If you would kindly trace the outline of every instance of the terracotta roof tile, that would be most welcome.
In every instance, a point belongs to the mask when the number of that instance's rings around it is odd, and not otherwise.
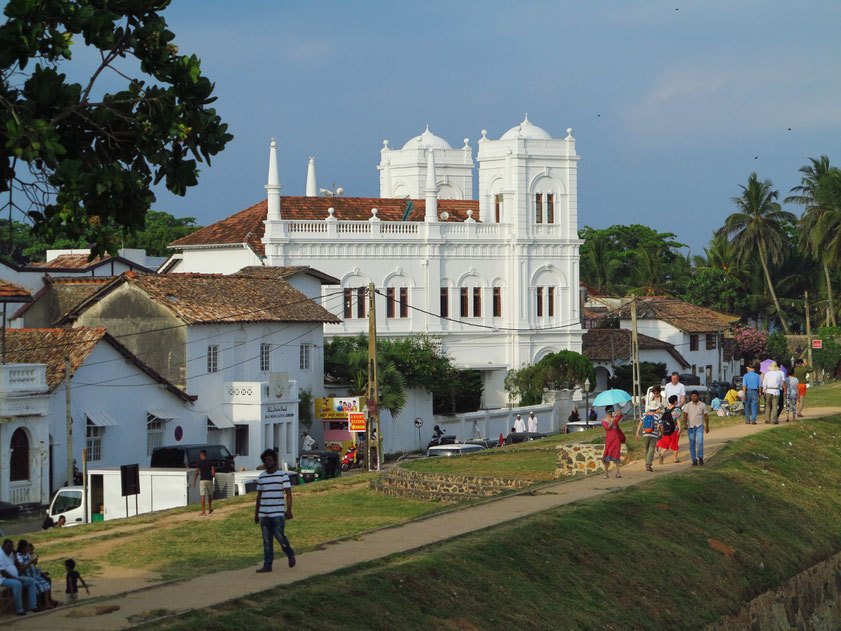
[[[173,312],[179,319],[189,324],[202,324],[232,322],[305,322],[338,323],[340,319],[281,279],[233,275],[189,273],[160,275],[125,272],[77,307],[74,311],[82,310],[125,282],[130,283]]]
[[[111,256],[99,257],[89,262],[87,254],[62,254],[49,261],[43,262],[33,262],[28,264],[28,267],[44,269],[76,269],[83,270],[100,264],[110,259]]]
[[[591,361],[604,361],[618,360],[629,361],[631,356],[630,350],[631,346],[631,331],[627,329],[588,329],[582,339],[583,346],[582,351]],[[681,365],[686,367],[690,365],[682,355],[675,349],[674,345],[643,334],[638,334],[638,339],[640,350],[664,350],[674,357]]]
[[[378,209],[378,217],[384,221],[401,221],[408,205],[412,205],[408,220],[414,222],[423,221],[426,200],[417,200],[385,198],[343,197],[301,197],[283,196],[281,200],[281,216],[287,220],[322,220],[328,217],[328,208],[333,207],[336,220],[370,220],[372,207]],[[267,201],[264,200],[254,205],[171,243],[171,247],[198,245],[215,245],[244,243],[251,247],[259,256],[266,256],[262,242],[267,214]],[[474,220],[478,220],[478,201],[441,199],[438,203],[439,214],[445,211],[449,214],[447,222],[460,222],[468,218],[467,211],[473,210]]]
[[[51,277],[47,274],[42,278],[44,285],[33,297],[33,301],[24,305],[13,315],[11,319],[23,317],[29,309],[42,300],[50,299],[50,309],[49,316],[51,324],[55,322],[63,315],[97,291],[106,283],[111,281],[114,277],[108,276]]]
[[[105,328],[78,327],[74,328],[39,329],[6,329],[6,359],[8,363],[38,363],[47,365],[46,376],[48,385],[52,390],[63,381],[65,376],[64,357],[69,354],[71,375],[79,368],[94,348],[106,335]]]
[[[287,279],[300,274],[308,274],[320,280],[322,284],[333,285],[337,285],[341,284],[341,280],[330,275],[308,266],[246,266],[235,273],[239,275],[262,278]]]
[[[0,302],[20,302],[31,301],[32,297],[29,290],[19,285],[0,279]]]
[[[641,319],[660,319],[687,333],[695,333],[716,332],[725,330],[738,321],[738,317],[716,311],[674,298],[654,296],[637,299],[637,317]],[[616,315],[623,320],[631,319],[631,304],[626,304],[619,309]]]

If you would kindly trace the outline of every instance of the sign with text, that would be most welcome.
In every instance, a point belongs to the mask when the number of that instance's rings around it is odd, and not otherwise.
[[[339,420],[348,421],[348,412],[361,412],[362,406],[359,397],[337,397],[333,398],[315,398],[315,412],[317,417],[323,420]]]
[[[349,427],[349,431],[354,432],[365,432],[366,424],[365,414],[361,412],[349,412],[348,415]]]
[[[812,348],[815,349],[822,349],[822,340],[820,339],[813,339],[812,342]]]

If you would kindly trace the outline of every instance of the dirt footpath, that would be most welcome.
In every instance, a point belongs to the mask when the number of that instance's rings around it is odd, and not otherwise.
[[[296,568],[289,571],[281,561],[272,574],[255,574],[254,568],[216,573],[193,579],[158,585],[86,603],[7,621],[16,629],[116,629],[121,629],[160,616],[213,606],[232,599],[390,555],[410,551],[423,546],[584,499],[612,492],[670,473],[689,470],[691,466],[686,438],[681,438],[680,463],[654,464],[654,473],[646,472],[641,460],[622,467],[622,478],[605,480],[601,475],[549,484],[536,491],[529,491],[381,530],[348,540],[340,541],[321,550],[300,554]],[[714,429],[705,438],[705,461],[714,461],[716,452],[726,443],[776,426],[763,424],[760,419],[758,426],[741,424]],[[815,408],[807,410],[807,418],[838,412],[836,408]],[[183,519],[195,518],[187,515],[178,515]],[[107,582],[105,576],[97,582]]]

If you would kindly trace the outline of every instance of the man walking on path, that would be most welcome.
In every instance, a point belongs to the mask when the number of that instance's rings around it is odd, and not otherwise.
[[[521,433],[526,431],[525,423],[519,413],[516,417],[513,430],[518,433]]]
[[[212,504],[213,484],[213,480],[215,476],[215,468],[211,462],[207,459],[207,454],[206,450],[201,450],[194,477],[193,484],[194,488],[198,479],[199,482],[199,488],[201,500],[201,506],[202,510],[200,515],[204,516],[208,514],[205,508],[206,497],[210,514],[213,512]]]
[[[743,376],[742,388],[744,396],[745,420],[746,424],[756,424],[758,409],[758,403],[761,390],[761,381],[759,375],[757,374],[753,365],[748,365],[746,374]]]
[[[17,565],[13,540],[7,539],[3,541],[0,553],[0,585],[8,588],[12,591],[17,615],[25,615],[27,611],[35,611],[37,606],[37,583],[33,578],[21,575]],[[25,590],[27,598],[27,608],[23,607],[23,594]]]
[[[779,407],[780,397],[785,395],[785,378],[784,374],[778,367],[777,362],[772,362],[768,371],[765,376],[763,388],[766,408],[766,424],[778,424]]]
[[[677,405],[682,408],[686,401],[686,388],[679,380],[679,375],[676,371],[671,374],[671,381],[665,385],[665,400],[668,401],[672,395],[678,396],[678,401]]]
[[[685,405],[682,409],[686,424],[689,441],[690,456],[692,461],[692,466],[700,465],[704,465],[703,450],[704,433],[709,433],[709,419],[706,404],[700,401],[697,391],[692,391],[690,395],[690,402]]]
[[[261,454],[261,459],[265,469],[258,478],[254,522],[260,524],[263,538],[264,560],[262,568],[256,570],[257,574],[271,572],[274,558],[274,538],[280,543],[281,548],[288,558],[288,564],[291,569],[296,563],[295,555],[284,532],[285,521],[293,519],[292,510],[291,484],[287,473],[278,470],[276,455],[273,450],[268,449]]]
[[[534,412],[530,412],[529,417],[527,422],[527,426],[528,432],[533,433],[538,433],[538,426],[537,419]]]
[[[652,464],[655,453],[656,444],[660,438],[660,412],[659,408],[653,408],[646,411],[639,423],[636,432],[636,439],[640,440],[642,431],[642,438],[644,442],[643,452],[645,461],[646,471],[653,472]]]
[[[805,404],[805,399],[807,392],[807,386],[806,375],[813,372],[812,366],[805,363],[804,359],[800,358],[795,361],[794,374],[798,381],[798,396],[796,414],[797,417],[803,417],[802,411]]]

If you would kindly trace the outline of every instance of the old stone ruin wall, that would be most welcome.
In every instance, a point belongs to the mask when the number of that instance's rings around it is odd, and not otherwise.
[[[604,444],[569,443],[557,446],[557,467],[554,477],[558,478],[595,473],[604,471],[604,465],[602,458],[604,451]],[[621,448],[621,456],[622,464],[627,463],[628,457],[627,447],[624,443]]]

